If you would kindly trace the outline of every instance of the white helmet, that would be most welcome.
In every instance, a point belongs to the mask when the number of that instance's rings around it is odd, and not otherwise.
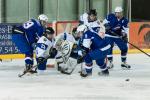
[[[81,26],[78,26],[77,30],[77,34],[79,32],[83,32],[87,31],[87,26],[83,25],[79,25]]]
[[[38,20],[39,20],[43,21],[48,22],[48,17],[46,15],[42,14],[40,16],[39,14]]]
[[[115,8],[115,12],[122,12],[123,11],[122,7],[119,7],[119,6]]]

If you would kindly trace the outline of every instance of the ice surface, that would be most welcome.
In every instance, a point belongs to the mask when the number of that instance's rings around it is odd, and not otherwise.
[[[80,70],[80,66],[77,67],[77,68],[73,74],[69,76],[67,75],[63,75],[58,72],[57,72],[55,68],[48,69],[48,72],[44,75],[25,76],[21,78],[18,78],[17,75],[22,72],[24,64],[23,60],[14,60],[11,62],[6,62],[0,63],[0,100],[150,100],[150,58],[142,54],[131,54],[129,55],[128,56],[128,63],[131,64],[132,68],[131,70],[122,70],[120,66],[120,55],[115,55],[114,58],[114,65],[115,65],[114,69],[110,71],[110,76],[106,77],[97,75],[99,69],[95,64],[93,71],[93,76],[86,78],[81,78],[79,75],[78,71]],[[130,81],[125,81],[126,79],[130,79]]]

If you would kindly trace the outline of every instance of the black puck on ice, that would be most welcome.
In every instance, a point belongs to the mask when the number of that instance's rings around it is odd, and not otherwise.
[[[125,81],[130,81],[130,79],[126,79]]]

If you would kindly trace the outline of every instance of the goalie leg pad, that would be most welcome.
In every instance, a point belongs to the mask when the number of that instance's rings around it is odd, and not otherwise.
[[[56,57],[56,66],[58,71],[61,71],[64,63],[62,62],[64,62],[62,56],[58,56],[60,57]]]
[[[58,56],[60,57],[56,57],[56,62],[59,63],[61,62],[62,64],[63,60],[62,56]]]

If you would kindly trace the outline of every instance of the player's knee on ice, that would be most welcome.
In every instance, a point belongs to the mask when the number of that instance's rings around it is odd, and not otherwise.
[[[47,60],[38,65],[38,70],[46,70],[46,68]],[[37,63],[38,63],[38,62],[37,61]]]

